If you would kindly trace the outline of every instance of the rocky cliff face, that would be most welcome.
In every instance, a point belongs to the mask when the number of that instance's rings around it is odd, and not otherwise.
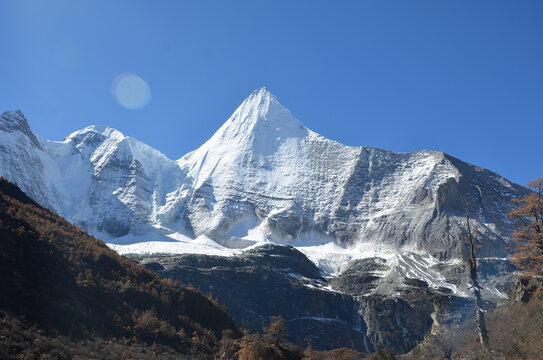
[[[210,293],[217,297],[220,303],[224,304],[240,326],[252,331],[261,331],[267,325],[271,316],[281,315],[286,321],[290,340],[295,343],[309,339],[313,340],[313,346],[322,349],[332,349],[343,346],[354,348],[363,351],[368,351],[367,346],[372,347],[366,340],[367,329],[364,321],[358,312],[358,303],[350,296],[327,288],[328,284],[314,264],[298,251],[290,247],[270,245],[265,245],[235,257],[191,255],[132,256],[133,259],[156,271],[162,276],[177,279],[186,284],[190,283],[204,293]]]
[[[410,313],[405,307],[405,289],[416,289],[417,281],[423,282],[430,292],[450,296],[467,297],[470,292],[462,265],[467,249],[466,241],[465,204],[469,204],[472,215],[471,221],[479,241],[478,254],[489,263],[485,293],[488,299],[499,299],[509,284],[500,275],[509,272],[505,259],[513,226],[507,216],[513,198],[523,196],[527,190],[490,171],[468,164],[441,152],[421,151],[406,154],[365,147],[349,147],[316,134],[304,126],[264,88],[251,94],[215,134],[199,148],[176,161],[170,160],[158,151],[111,128],[92,126],[76,132],[59,142],[45,140],[34,134],[20,110],[0,115],[0,175],[13,181],[38,202],[108,242],[112,248],[123,254],[187,254],[220,255],[225,269],[234,264],[240,256],[263,244],[292,245],[316,266],[334,291],[356,302],[356,310],[364,319],[370,307],[385,306],[382,319],[389,318],[389,311],[396,314]],[[364,336],[374,343],[398,343],[407,327],[417,334],[426,329],[433,306],[424,305],[413,309],[424,314],[422,323],[405,327],[399,326],[410,319],[400,319],[384,331],[396,334],[388,340],[386,335],[371,335],[371,318],[365,318],[369,329]],[[198,271],[200,282],[219,273],[212,267],[207,271]],[[419,335],[406,335],[412,340],[403,340],[407,345],[417,341]],[[367,296],[388,299],[374,304]],[[356,329],[358,325],[336,315]]]
[[[474,315],[475,309],[470,298],[455,295],[447,288],[433,289],[425,281],[410,279],[394,284],[388,279],[375,276],[375,272],[389,270],[383,259],[375,258],[356,261],[337,277],[322,277],[320,270],[300,252],[289,246],[265,245],[232,257],[187,254],[181,255],[132,255],[132,259],[158,272],[161,276],[174,278],[186,284],[191,284],[205,293],[211,293],[224,305],[241,327],[260,332],[267,324],[271,316],[281,315],[286,321],[290,341],[297,343],[311,340],[313,347],[319,349],[332,349],[340,347],[349,347],[368,353],[381,349],[393,350],[397,353],[409,352],[433,329],[446,325],[457,325]],[[387,295],[378,290],[384,287],[395,295]],[[487,306],[492,307],[492,303],[486,302]]]
[[[514,288],[512,292],[512,295],[508,302],[512,305],[516,305],[524,303],[527,303],[533,299],[543,299],[543,279],[535,277],[524,277],[519,279]]]

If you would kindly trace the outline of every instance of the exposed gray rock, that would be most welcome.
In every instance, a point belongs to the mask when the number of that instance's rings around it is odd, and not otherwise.
[[[34,134],[20,111],[6,112],[0,116],[0,175],[14,181],[32,198],[88,231],[103,237],[120,253],[155,254],[141,261],[163,274],[176,277],[217,295],[245,328],[260,329],[270,315],[284,315],[294,334],[318,338],[323,348],[344,344],[362,350],[391,347],[400,352],[407,351],[437,323],[461,321],[469,312],[467,273],[462,261],[467,256],[465,205],[469,203],[480,261],[486,299],[496,302],[512,287],[511,266],[506,260],[514,224],[506,217],[513,199],[528,194],[528,190],[493,173],[440,152],[426,150],[403,154],[369,147],[349,147],[323,137],[306,128],[264,88],[251,94],[225,123],[204,145],[174,162],[156,150],[113,129],[95,125],[73,133],[61,142],[47,141]],[[158,256],[163,251],[237,255],[245,248],[267,243],[291,244],[308,257],[291,248],[262,247],[229,258],[198,255]],[[322,338],[327,330],[341,335]]]
[[[365,339],[367,330],[364,322],[358,312],[359,308],[358,302],[352,297],[326,288],[327,284],[314,264],[300,252],[291,247],[281,246],[265,245],[235,257],[226,257],[199,255],[132,256],[133,259],[156,271],[163,276],[177,279],[186,284],[191,284],[205,294],[210,293],[218,298],[219,302],[225,305],[241,327],[254,331],[261,331],[269,323],[269,317],[280,315],[285,319],[289,330],[289,339],[294,342],[310,339],[315,348],[327,349],[345,346],[364,351],[373,349]]]
[[[414,347],[434,328],[444,325],[457,325],[473,316],[475,308],[471,299],[453,294],[449,288],[437,289],[430,288],[426,282],[415,279],[404,279],[403,283],[387,283],[395,295],[384,295],[375,291],[385,283],[389,282],[389,278],[372,275],[377,271],[384,271],[388,269],[383,259],[376,258],[359,260],[352,263],[337,277],[322,277],[318,269],[300,252],[289,246],[266,245],[233,257],[226,257],[188,254],[180,255],[130,256],[135,260],[165,277],[170,277],[200,289],[204,294],[211,293],[234,317],[239,325],[252,331],[261,331],[268,323],[269,317],[279,315],[286,320],[290,340],[295,343],[305,339],[310,339],[316,349],[331,349],[339,347],[348,347],[367,352],[383,349],[393,350],[397,353],[406,353]],[[487,301],[486,306],[490,309],[495,304]],[[486,274],[483,281],[494,278]]]
[[[510,304],[517,304],[526,303],[535,298],[543,299],[543,279],[535,277],[523,277],[519,279],[514,288],[510,300]]]

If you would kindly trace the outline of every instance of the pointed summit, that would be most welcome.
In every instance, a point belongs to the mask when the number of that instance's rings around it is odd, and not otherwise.
[[[26,124],[28,127],[28,123],[24,115],[20,109],[18,109],[14,111],[6,111],[1,114],[0,119],[2,123],[21,124]]]
[[[242,104],[248,101],[250,101],[254,103],[255,99],[257,101],[261,101],[261,103],[267,99],[268,99],[272,101],[277,101],[277,98],[269,91],[267,87],[266,88],[265,86],[252,92],[251,95],[244,100]]]
[[[269,138],[276,139],[284,139],[292,137],[303,137],[307,134],[308,129],[296,119],[294,118],[289,110],[280,104],[276,97],[264,87],[256,90],[247,98],[243,102],[232,115],[215,134],[212,138],[220,137],[223,140],[250,141],[256,144],[262,141],[267,142]]]
[[[206,177],[211,175],[215,170],[217,164],[224,164],[229,161],[234,167],[244,159],[259,159],[266,158],[276,153],[286,141],[304,139],[310,132],[302,123],[295,119],[289,110],[280,104],[276,97],[264,87],[252,92],[235,111],[231,116],[216,132],[211,138],[198,149],[179,160],[180,164],[188,166],[191,175],[197,177],[201,176]]]
[[[255,94],[267,94],[272,96],[273,97],[275,96],[264,86],[263,88],[257,89],[252,92],[251,96]]]
[[[0,116],[0,131],[11,132],[19,132],[23,134],[38,148],[42,148],[41,144],[37,137],[31,129],[26,118],[20,109],[13,111],[7,111],[3,112]]]

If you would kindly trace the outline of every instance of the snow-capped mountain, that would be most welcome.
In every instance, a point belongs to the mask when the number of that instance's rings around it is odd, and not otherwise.
[[[479,241],[480,270],[484,297],[491,301],[506,297],[513,269],[505,259],[514,225],[507,216],[513,198],[525,195],[529,191],[492,172],[461,161],[442,152],[422,151],[406,154],[365,147],[349,147],[316,134],[304,126],[265,89],[254,91],[204,145],[174,162],[159,151],[106,126],[91,126],[70,135],[61,142],[45,140],[33,133],[21,111],[7,111],[0,116],[0,175],[14,182],[37,202],[107,241],[110,247],[123,254],[130,254],[166,276],[189,282],[217,295],[243,326],[258,331],[269,315],[281,314],[288,322],[292,336],[315,338],[322,348],[346,346],[369,352],[381,348],[392,348],[399,352],[409,351],[439,324],[457,324],[475,313],[470,306],[468,274],[462,262],[466,252],[466,202],[470,207],[471,223]],[[295,249],[272,244],[291,244]]]
[[[45,140],[34,134],[20,111],[7,111],[0,116],[0,175],[13,181],[38,202],[109,242],[121,253],[140,252],[190,252],[228,255],[262,243],[290,244],[298,248],[327,273],[336,273],[351,260],[376,256],[399,259],[399,255],[412,253],[427,257],[427,261],[450,261],[460,258],[465,250],[465,203],[469,203],[475,227],[482,245],[481,256],[505,257],[512,228],[506,214],[510,207],[510,199],[526,194],[526,189],[510,182],[494,173],[463,162],[441,152],[421,151],[406,154],[365,147],[350,147],[325,138],[306,128],[264,88],[252,93],[214,135],[199,148],[176,161],[171,160],[158,151],[111,128],[100,126],[91,126],[70,135],[61,142]]]

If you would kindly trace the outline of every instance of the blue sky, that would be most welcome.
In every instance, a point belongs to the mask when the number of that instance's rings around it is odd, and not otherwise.
[[[156,148],[175,160],[200,145],[221,125],[252,90],[265,86],[307,126],[326,137],[351,145],[372,146],[406,153],[421,149],[439,150],[497,172],[520,185],[543,174],[543,1],[461,1],[369,1],[291,1],[134,1],[48,1],[0,0],[0,111],[21,108],[35,131],[45,138],[57,140],[92,123],[109,125]],[[141,110],[128,109],[117,103],[110,92],[114,78],[123,73],[134,73],[144,79],[152,91],[151,101]]]

